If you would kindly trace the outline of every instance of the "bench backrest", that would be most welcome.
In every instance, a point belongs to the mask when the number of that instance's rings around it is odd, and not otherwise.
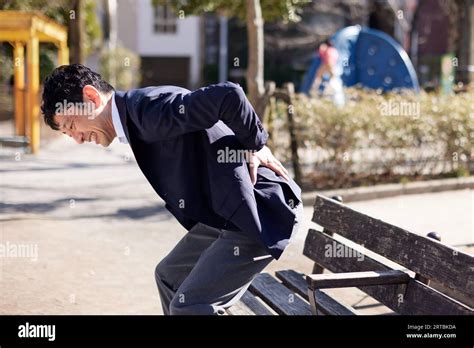
[[[432,239],[418,235],[356,211],[332,199],[319,195],[316,199],[312,221],[323,227],[323,231],[309,230],[303,253],[321,266],[333,272],[377,271],[395,269],[389,263],[385,262],[377,256],[371,257],[368,250],[399,265],[399,269],[405,269],[437,283],[449,290],[450,297],[445,293],[412,278],[407,285],[397,285],[361,287],[361,289],[394,311],[404,314],[472,314],[474,287],[474,257],[468,254]],[[341,236],[364,247],[357,251],[337,236]],[[464,299],[456,300],[450,296]],[[332,236],[328,231],[337,235]]]

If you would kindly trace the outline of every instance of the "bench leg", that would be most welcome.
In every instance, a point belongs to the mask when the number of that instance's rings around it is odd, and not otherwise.
[[[322,274],[324,272],[324,268],[322,267],[316,263],[314,263],[313,270],[312,269],[312,274]]]
[[[315,292],[312,290],[308,288],[308,296],[311,307],[312,314],[314,315],[318,315],[317,306],[316,308]]]

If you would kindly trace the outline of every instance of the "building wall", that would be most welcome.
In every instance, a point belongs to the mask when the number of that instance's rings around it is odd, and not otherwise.
[[[138,54],[142,59],[147,57],[147,66],[157,65],[156,72],[153,76],[143,77],[144,82],[149,85],[155,79],[154,84],[164,84],[170,81],[170,75],[174,73],[168,69],[177,69],[175,74],[183,74],[182,61],[189,60],[188,76],[184,87],[193,88],[199,87],[201,76],[201,27],[200,18],[196,16],[190,16],[183,19],[178,19],[176,33],[154,33],[154,10],[152,6],[152,0],[117,0],[118,40],[122,45]],[[158,66],[165,61],[166,63],[166,77],[162,79],[156,79],[157,76],[162,76],[162,67]],[[172,58],[176,58],[177,65],[169,64]],[[176,83],[184,81],[180,75]]]
[[[151,4],[151,0],[139,0],[134,2],[138,8],[138,27],[138,32],[137,49],[141,57],[190,57],[190,73],[189,82],[191,89],[198,86],[200,78],[200,19],[196,16],[190,16],[183,19],[178,19],[177,24],[177,31],[173,34],[163,34],[155,33],[153,28],[154,14]]]
[[[117,32],[118,39],[125,47],[134,52],[138,52],[138,32],[139,10],[136,0],[117,0],[117,8],[118,34]],[[147,1],[150,2],[151,0]]]

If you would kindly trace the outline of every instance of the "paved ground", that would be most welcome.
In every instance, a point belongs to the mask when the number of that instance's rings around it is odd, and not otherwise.
[[[24,246],[28,257],[0,257],[0,314],[160,314],[161,310],[153,276],[154,268],[185,232],[164,208],[163,203],[155,194],[134,162],[128,146],[116,143],[107,149],[88,144],[78,146],[70,139],[62,137],[43,146],[40,154],[36,157],[25,155],[17,157],[13,154],[1,156],[0,179],[0,246]],[[441,232],[444,242],[454,245],[474,244],[474,192],[466,190],[390,198],[371,201],[352,203],[353,207],[421,234],[434,230]],[[312,263],[300,254],[311,215],[311,207],[305,207],[306,222],[294,243],[285,253],[280,261],[272,263],[268,268],[270,272],[285,268],[296,268],[306,272],[311,271]],[[346,291],[335,292],[349,304],[368,303],[363,295],[348,296]],[[366,313],[380,312],[381,308],[371,308]]]

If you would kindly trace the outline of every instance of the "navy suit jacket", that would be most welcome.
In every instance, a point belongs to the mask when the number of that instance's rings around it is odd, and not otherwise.
[[[278,259],[291,235],[295,221],[295,208],[301,201],[301,190],[293,180],[287,181],[266,167],[259,167],[256,186],[252,186],[247,164],[242,158],[223,158],[223,154],[242,153],[242,150],[261,150],[268,137],[257,115],[239,85],[228,82],[202,88],[193,92],[179,87],[171,86],[150,87],[115,93],[115,100],[125,134],[141,170],[158,195],[165,201],[166,207],[187,230],[199,222],[218,228],[245,232],[263,244],[271,255]]]

